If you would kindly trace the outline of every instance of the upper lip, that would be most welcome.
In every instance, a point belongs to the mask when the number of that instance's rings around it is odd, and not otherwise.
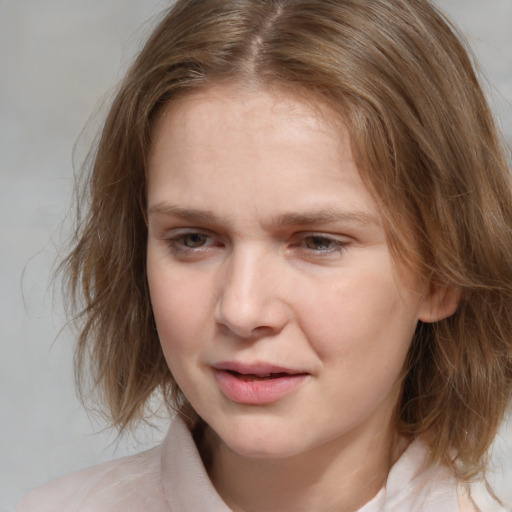
[[[252,375],[263,375],[283,373],[293,375],[308,373],[304,371],[281,366],[270,363],[262,362],[248,363],[232,361],[223,361],[214,364],[213,368],[217,370],[230,371],[241,374]]]

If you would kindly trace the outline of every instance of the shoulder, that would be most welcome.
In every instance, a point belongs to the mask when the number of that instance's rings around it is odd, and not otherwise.
[[[430,460],[428,446],[420,439],[416,439],[409,445],[400,458],[391,469],[385,489],[385,505],[382,510],[393,512],[402,511],[413,512],[477,512],[476,508],[471,508],[472,503],[461,487],[459,492],[459,486],[453,469],[443,464],[433,464]]]
[[[457,495],[459,508],[459,512],[479,512],[479,509],[475,505],[470,492],[467,486],[459,485],[457,489]]]
[[[19,504],[14,512],[48,512],[52,511],[69,512],[123,512],[142,511],[147,512],[160,510],[158,503],[163,499],[163,491],[160,470],[160,448],[157,448],[132,456],[119,459],[69,474],[31,491]]]
[[[391,470],[386,487],[386,506],[383,510],[395,512],[399,510],[429,512],[506,512],[511,510],[494,498],[487,485],[485,479],[466,484],[457,479],[454,468],[443,464],[432,464],[428,455],[428,446],[420,439],[416,439],[409,446]]]
[[[212,512],[229,511],[211,483],[191,434],[186,425],[179,417],[175,417],[170,424],[168,432],[161,445],[154,449],[137,455],[120,459],[64,476],[29,493],[17,507],[15,512],[160,512],[169,510]]]
[[[458,490],[459,512],[510,512],[512,509],[512,504],[508,499],[506,503],[501,502],[502,496],[496,496],[486,480],[482,478],[470,484],[459,484]]]

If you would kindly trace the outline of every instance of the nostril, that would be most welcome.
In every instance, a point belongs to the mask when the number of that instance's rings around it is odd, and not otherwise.
[[[274,336],[282,330],[266,326],[262,326],[252,329],[245,330],[242,327],[220,321],[218,324],[219,333],[224,336],[237,338],[241,341],[245,340],[250,341],[259,340],[257,339]]]
[[[254,337],[268,336],[273,334],[276,330],[276,329],[270,326],[260,326],[253,329],[251,334],[253,338]]]

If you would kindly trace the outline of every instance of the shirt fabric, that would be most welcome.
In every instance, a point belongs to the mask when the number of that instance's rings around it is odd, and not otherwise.
[[[16,508],[15,512],[221,512],[231,512],[211,483],[191,434],[183,421],[176,417],[171,423],[169,431],[161,445],[146,452],[112,461],[64,476],[29,493]],[[426,466],[427,449],[420,440],[413,441],[390,471],[386,484],[373,499],[357,512],[472,512],[476,511],[467,495],[458,488],[451,471],[446,466]]]

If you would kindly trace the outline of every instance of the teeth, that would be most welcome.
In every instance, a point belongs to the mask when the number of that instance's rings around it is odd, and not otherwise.
[[[264,378],[270,377],[270,375],[272,374],[268,373],[266,374],[257,375],[259,376],[257,377]]]

